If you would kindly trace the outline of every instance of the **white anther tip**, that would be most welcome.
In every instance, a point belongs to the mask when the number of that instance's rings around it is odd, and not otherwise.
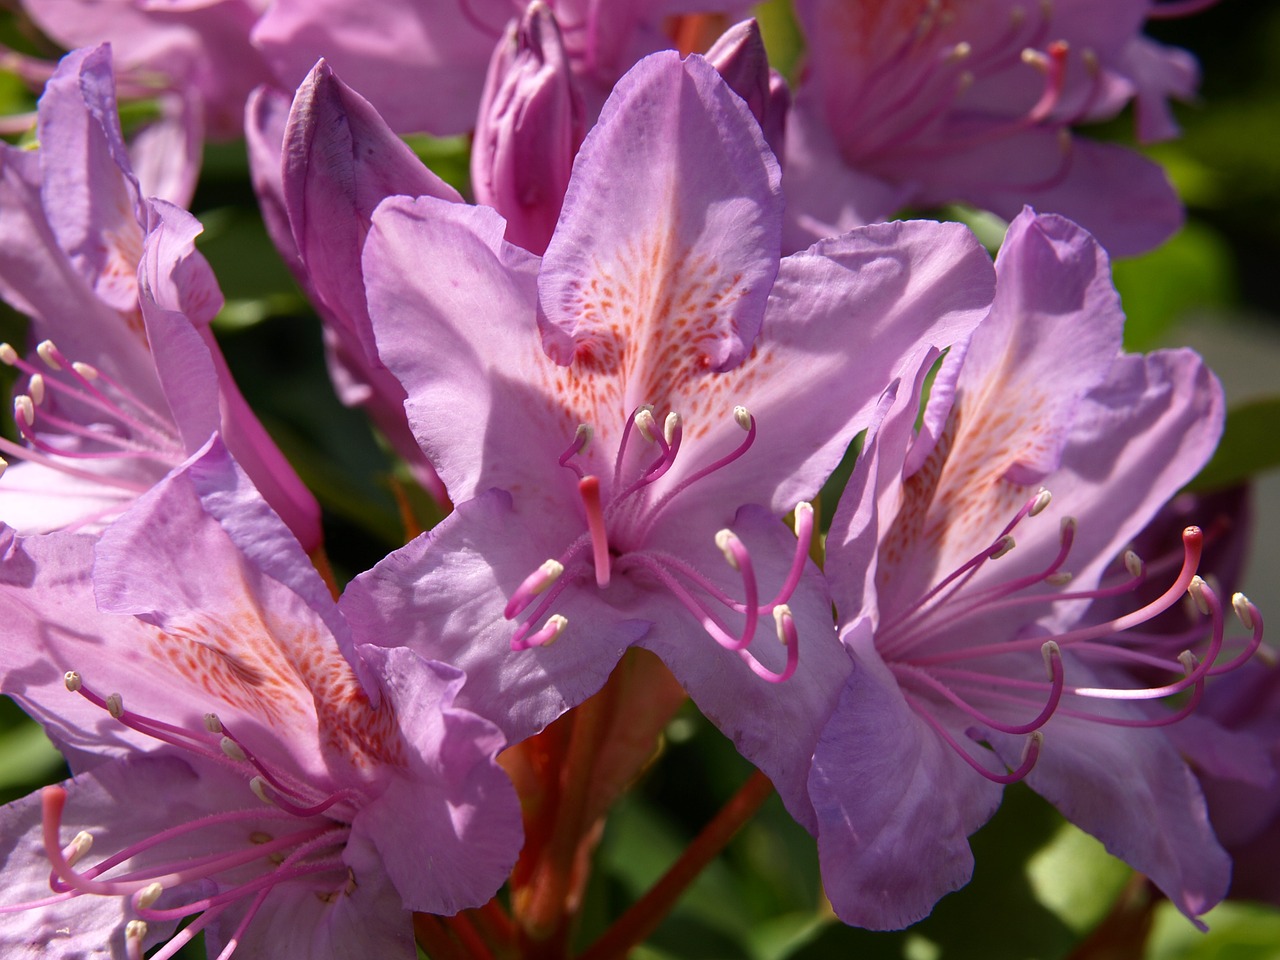
[[[121,693],[112,693],[107,697],[105,702],[107,710],[113,718],[118,719],[122,717],[124,711]]]
[[[1199,661],[1193,652],[1189,650],[1184,650],[1177,658],[1187,674],[1191,673],[1197,668]]]
[[[74,371],[85,380],[96,380],[99,376],[98,370],[90,364],[84,362],[76,361],[71,365]]]
[[[1243,593],[1237,592],[1232,596],[1232,607],[1238,618],[1246,629],[1251,630],[1255,629],[1256,624],[1253,605]]]
[[[668,414],[664,422],[663,431],[664,438],[668,445],[673,444],[676,431],[682,424],[682,419],[677,412],[671,410]]]
[[[14,365],[18,360],[18,353],[7,341],[0,344],[0,363],[10,366]]]
[[[1077,529],[1078,523],[1076,518],[1072,516],[1066,516],[1061,519],[1060,524],[1060,538],[1074,537]]]
[[[213,712],[204,714],[203,721],[206,730],[212,734],[221,734],[223,729],[220,718]]]
[[[787,604],[780,604],[774,608],[773,611],[777,635],[780,642],[786,645],[787,641],[787,637],[786,628],[788,624],[794,625],[794,619],[791,610]]]
[[[93,844],[93,835],[85,831],[79,831],[63,851],[64,858],[69,866],[73,866],[89,852]]]
[[[1126,550],[1123,556],[1123,562],[1126,569],[1132,577],[1140,577],[1144,575],[1145,566],[1141,558],[1132,550]]]
[[[14,415],[16,419],[21,420],[26,427],[31,427],[34,422],[34,404],[31,397],[24,394],[20,394],[14,398]]]
[[[655,439],[654,431],[656,428],[656,421],[653,415],[651,407],[646,406],[640,408],[634,416],[634,423],[638,431],[647,442],[653,443]]]
[[[539,570],[547,580],[534,592],[541,592],[554,583],[563,573],[565,568],[561,562],[553,558],[545,561],[539,568]]]
[[[220,747],[223,753],[229,758],[235,761],[240,762],[246,761],[247,757],[242,748],[233,740],[229,737],[223,736],[220,742]]]
[[[962,41],[955,44],[948,53],[946,59],[952,62],[956,62],[968,58],[972,53],[972,47],[970,43],[966,41]]]
[[[38,373],[32,375],[28,384],[28,392],[35,406],[41,406],[45,398],[45,381],[43,375]]]
[[[126,925],[125,935],[127,940],[140,941],[146,938],[148,927],[146,921],[136,920],[131,920]]]
[[[1010,552],[1016,545],[1015,539],[1010,535],[1005,534],[998,540],[989,554],[989,559],[995,560],[1004,556]]]
[[[82,684],[82,679],[80,674],[75,671],[69,671],[64,674],[64,682],[68,691],[74,693],[80,691]]]
[[[1055,660],[1060,660],[1061,656],[1061,651],[1059,646],[1056,641],[1048,640],[1042,646],[1042,654],[1046,668],[1051,681],[1054,675],[1053,665]]]
[[[553,614],[548,619],[546,624],[543,629],[548,631],[548,635],[547,639],[543,641],[542,646],[547,646],[556,641],[564,631],[568,624],[568,620],[565,616],[558,614]]]
[[[164,887],[158,882],[154,882],[141,890],[137,893],[135,902],[138,909],[147,909],[154,905],[164,891]]]
[[[1197,608],[1202,615],[1207,615],[1211,612],[1205,590],[1209,587],[1206,583],[1199,575],[1193,577],[1187,589],[1189,594],[1194,601]]]
[[[1071,582],[1073,575],[1071,572],[1061,571],[1050,575],[1045,578],[1045,582],[1052,586],[1064,586]]]
[[[727,529],[722,529],[716,533],[714,540],[717,547],[724,556],[726,561],[735,571],[739,569],[739,564],[732,547],[737,540],[736,534]]]
[[[1048,489],[1041,488],[1034,498],[1029,512],[1029,516],[1035,517],[1050,505],[1052,499],[1052,495]]]
[[[734,406],[733,415],[734,419],[738,426],[745,431],[749,431],[752,424],[752,416],[747,408],[741,405]]]
[[[258,776],[254,776],[249,782],[250,789],[258,799],[265,803],[269,804],[273,802],[267,792],[266,784],[262,777]]]
[[[589,424],[581,423],[577,427],[575,433],[575,441],[581,439],[581,443],[577,451],[580,454],[585,452],[592,442],[594,435],[594,430]]]
[[[51,340],[46,339],[37,346],[37,353],[40,357],[52,370],[57,371],[62,369],[61,365],[58,360],[58,350]]]
[[[1046,55],[1040,51],[1030,48],[1024,48],[1020,54],[1021,62],[1029,66],[1032,66],[1038,69],[1046,69],[1048,64],[1048,59]]]

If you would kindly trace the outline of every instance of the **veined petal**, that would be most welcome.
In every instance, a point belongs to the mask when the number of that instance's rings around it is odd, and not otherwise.
[[[967,837],[990,818],[1000,803],[1000,787],[975,774],[911,707],[872,646],[870,624],[862,620],[845,633],[855,661],[833,716],[817,746],[809,786],[818,821],[817,837],[824,884],[838,916],[847,923],[873,929],[899,929],[926,916],[938,899],[968,882],[974,865]]]
[[[547,443],[569,442],[581,417],[572,395],[554,390],[559,374],[538,348],[535,330],[535,281],[538,259],[503,239],[505,224],[492,210],[425,198],[390,198],[377,209],[363,255],[370,312],[381,358],[406,388],[408,421],[455,502],[470,499],[489,487],[523,490],[526,496],[551,502],[556,513],[574,509],[572,490],[555,458],[562,448],[549,452]],[[433,347],[423,350],[424,337]]]
[[[513,505],[510,497],[502,491],[491,491],[462,504],[436,528],[395,552],[350,583],[339,604],[359,643],[404,645],[425,658],[449,662],[464,670],[468,678],[455,703],[498,724],[511,743],[528,737],[599,690],[626,649],[647,632],[650,623],[610,604],[635,603],[637,591],[622,579],[607,599],[593,590],[567,590],[553,611],[569,619],[564,635],[555,644],[518,652],[510,650],[515,625],[503,617],[504,606],[526,576],[548,558],[539,552],[547,538],[544,518]]]
[[[358,650],[380,682],[385,700],[394,708],[400,728],[416,749],[409,752],[410,769],[405,776],[397,777],[353,824],[356,837],[369,836],[406,909],[448,915],[485,902],[509,874],[521,845],[522,823],[515,789],[494,758],[506,742],[493,724],[453,705],[465,677],[455,668],[427,661],[408,648],[365,645]]]
[[[578,154],[557,229],[549,245],[539,280],[539,322],[546,352],[559,363],[618,382],[624,412],[646,402],[662,407],[675,389],[702,374],[729,369],[744,359],[759,330],[768,293],[776,275],[782,204],[778,168],[749,109],[704,59],[661,52],[643,60],[621,80]]]
[[[800,500],[812,498],[839,461],[854,435],[866,428],[881,392],[897,377],[913,379],[924,358],[965,339],[990,308],[994,279],[989,258],[969,231],[958,225],[921,221],[881,224],[856,230],[783,259],[760,336],[748,361],[727,373],[686,383],[672,400],[690,432],[711,430],[697,448],[697,461],[711,462],[741,441],[726,412],[736,404],[745,405],[757,420],[760,440],[750,455],[751,469],[708,478],[699,484],[698,496],[710,502],[725,500],[732,485],[732,501],[764,503],[783,515]],[[681,472],[697,468],[692,457]]]

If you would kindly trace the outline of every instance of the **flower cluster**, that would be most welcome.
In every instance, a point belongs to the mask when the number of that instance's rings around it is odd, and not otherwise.
[[[169,959],[201,933],[210,958],[383,956],[565,956],[602,819],[648,763],[664,724],[686,696],[775,787],[788,813],[815,838],[827,897],[845,923],[880,930],[911,925],[973,873],[968,837],[993,815],[1005,784],[1023,781],[1142,874],[1193,922],[1228,893],[1231,846],[1249,838],[1239,796],[1274,817],[1276,685],[1256,605],[1234,592],[1239,554],[1210,501],[1170,502],[1212,456],[1223,428],[1223,390],[1197,354],[1183,348],[1129,355],[1108,257],[1150,250],[1178,227],[1182,209],[1161,169],[1134,151],[1077,132],[1133,104],[1142,140],[1175,134],[1166,100],[1194,93],[1195,64],[1141,34],[1151,3],[795,0],[808,55],[793,99],[744,3],[563,0],[23,1],[30,22],[71,51],[57,65],[11,50],[6,64],[43,89],[33,116],[7,122],[34,140],[0,146],[0,296],[27,318],[26,345],[0,345],[15,384],[9,470],[0,482],[0,683],[64,752],[72,777],[0,809],[5,885],[0,930],[5,955]],[[364,411],[444,518],[342,585],[331,572],[318,503],[239,392],[210,325],[224,302],[189,212],[203,139],[241,132],[267,232],[319,318],[337,396]],[[466,193],[427,168],[401,135],[473,133]],[[996,260],[961,223],[891,217],[958,200],[1009,220]],[[124,134],[116,97],[152,103],[149,121]]]

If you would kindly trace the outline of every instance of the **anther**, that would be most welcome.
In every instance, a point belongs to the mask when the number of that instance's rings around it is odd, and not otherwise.
[[[124,709],[121,694],[117,693],[113,693],[106,698],[105,703],[107,709],[110,715],[116,719],[120,719],[124,713]]]
[[[154,882],[139,891],[135,896],[135,905],[138,909],[143,910],[150,908],[157,901],[164,891],[164,887],[158,882]]]
[[[773,614],[775,621],[776,632],[778,639],[784,646],[788,644],[788,626],[793,626],[794,622],[792,613],[788,605],[784,603],[774,607]]]
[[[799,501],[794,508],[794,515],[793,528],[797,537],[802,536],[805,529],[811,530],[811,526],[814,513],[813,507],[811,503],[806,501]]]
[[[63,856],[67,863],[68,867],[74,866],[91,848],[93,844],[93,835],[85,831],[80,831],[63,851]]]
[[[69,671],[64,674],[64,682],[66,687],[69,692],[76,693],[81,689],[82,679],[79,673],[75,671]]]
[[[580,423],[576,429],[575,434],[575,444],[578,454],[585,453],[593,439],[594,435],[594,429],[588,424],[584,423]]]
[[[43,403],[45,396],[45,383],[43,375],[38,373],[31,376],[28,385],[28,392],[34,405],[39,407]]]
[[[238,762],[243,762],[248,759],[242,748],[233,740],[229,737],[223,736],[220,742],[220,747],[223,753],[229,758]]]
[[[1052,495],[1048,489],[1041,488],[1036,495],[1027,514],[1032,517],[1036,516],[1049,506],[1052,499]]]
[[[964,40],[955,44],[947,53],[944,58],[945,62],[954,63],[967,59],[972,53],[972,45]]]
[[[1193,674],[1199,664],[1199,661],[1193,652],[1189,650],[1185,650],[1176,657],[1183,668],[1187,675]]]
[[[129,960],[141,960],[143,953],[143,942],[147,936],[148,928],[146,922],[139,920],[133,920],[126,924],[125,933],[126,955]]]
[[[734,407],[733,414],[734,419],[738,426],[745,431],[750,431],[752,423],[752,416],[747,408],[741,404]]]
[[[1237,592],[1232,596],[1232,607],[1237,617],[1246,629],[1251,630],[1255,629],[1255,619],[1253,615],[1253,605],[1243,593]]]
[[[505,619],[513,619],[529,606],[533,599],[547,590],[560,578],[564,571],[564,565],[559,561],[552,558],[547,560],[525,578],[509,599],[504,610]]]
[[[1010,535],[1006,534],[999,539],[987,557],[992,560],[998,559],[1004,556],[1012,550],[1016,544],[1015,539]]]
[[[1026,48],[1021,51],[1020,58],[1022,63],[1035,68],[1043,72],[1047,72],[1049,67],[1049,59],[1043,52],[1030,48]]]
[[[31,397],[24,394],[14,397],[14,418],[21,421],[21,425],[30,428],[34,422],[34,405]]]
[[[729,529],[722,529],[715,534],[715,544],[724,556],[728,565],[736,571],[741,569],[733,548],[738,539]]]
[[[567,618],[559,614],[551,615],[542,628],[526,640],[526,645],[530,647],[539,646],[547,646],[554,642],[562,634],[568,623]]]
[[[19,358],[17,351],[7,341],[0,344],[0,362],[8,366],[12,366],[16,364]]]
[[[267,804],[272,804],[273,802],[267,791],[265,780],[260,776],[254,776],[249,782],[250,789],[258,799]]]
[[[72,363],[73,370],[83,379],[91,381],[96,380],[99,376],[99,371],[93,365],[83,362],[77,361]]]
[[[59,371],[62,369],[61,358],[61,354],[51,340],[46,339],[37,346],[37,353],[49,368],[55,371]]]
[[[1045,578],[1045,582],[1052,586],[1064,586],[1071,582],[1073,575],[1071,572],[1061,571],[1049,575]]]
[[[1124,566],[1131,576],[1137,578],[1143,576],[1145,569],[1145,565],[1139,556],[1132,550],[1126,550],[1123,556]]]
[[[673,443],[676,430],[681,426],[682,420],[679,414],[674,411],[670,411],[664,421],[663,436],[669,446]]]
[[[1048,677],[1052,681],[1055,676],[1055,661],[1060,661],[1061,657],[1061,651],[1059,645],[1054,640],[1049,640],[1044,643],[1041,649]]]
[[[1073,539],[1076,533],[1078,524],[1076,518],[1072,516],[1066,516],[1061,519],[1060,526],[1060,540],[1063,542],[1068,542]]]
[[[1204,592],[1207,586],[1206,582],[1198,575],[1193,577],[1187,589],[1189,594],[1195,602],[1197,608],[1202,615],[1208,615],[1210,612],[1209,604]]]
[[[223,728],[219,717],[214,713],[206,713],[203,718],[203,722],[206,730],[211,734],[217,735],[222,734]]]
[[[638,431],[645,440],[650,443],[655,442],[654,430],[656,430],[656,421],[653,415],[651,406],[645,405],[638,410],[634,417],[634,422]]]

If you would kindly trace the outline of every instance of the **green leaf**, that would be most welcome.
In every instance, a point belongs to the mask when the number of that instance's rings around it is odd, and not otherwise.
[[[0,735],[0,790],[7,790],[19,787],[27,788],[46,782],[63,763],[63,758],[49,741],[42,728],[33,722],[24,723]]]
[[[1130,868],[1107,853],[1101,842],[1067,822],[1060,829],[1052,841],[1029,859],[1026,871],[1037,900],[1077,934],[1086,933],[1104,918],[1131,874]]]
[[[1235,298],[1235,279],[1231,253],[1222,237],[1209,226],[1190,220],[1179,234],[1158,249],[1140,258],[1116,261],[1112,265],[1113,279],[1120,294],[1127,319],[1124,337],[1126,348],[1137,353],[1165,344],[1168,332],[1189,310],[1228,306]]]
[[[796,81],[804,48],[804,41],[789,0],[770,0],[757,6],[754,13],[759,25],[771,66],[792,83]]]
[[[1280,465],[1280,443],[1276,443],[1276,431],[1280,421],[1280,396],[1253,400],[1238,406],[1228,412],[1223,437],[1213,458],[1188,487],[1196,493],[1224,488],[1241,482]]]
[[[1208,933],[1201,933],[1168,902],[1159,905],[1144,960],[1277,960],[1280,956],[1280,910],[1273,906],[1236,902],[1223,903],[1202,918],[1209,927]]]

